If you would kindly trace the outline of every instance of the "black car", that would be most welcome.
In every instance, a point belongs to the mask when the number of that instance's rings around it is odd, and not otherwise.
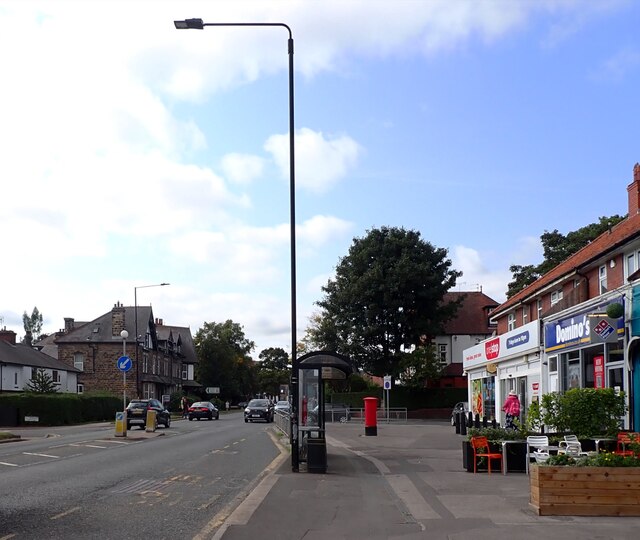
[[[194,418],[200,420],[201,418],[205,418],[209,420],[219,419],[219,412],[217,408],[210,402],[195,402],[189,407],[188,412],[188,418],[191,422]]]
[[[244,412],[244,421],[248,422],[256,420],[263,420],[267,422],[273,422],[274,418],[274,407],[270,400],[266,399],[252,399],[248,404]]]
[[[161,424],[166,428],[170,428],[171,420],[170,414],[158,399],[135,399],[130,402],[126,408],[127,418],[127,430],[131,429],[132,426],[137,425],[144,429],[146,428],[147,411],[151,410],[156,411],[156,425]]]

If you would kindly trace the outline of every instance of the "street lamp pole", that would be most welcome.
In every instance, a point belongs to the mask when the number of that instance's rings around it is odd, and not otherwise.
[[[123,347],[122,358],[126,357],[126,341],[129,335],[127,330],[122,330],[120,334],[122,341]],[[123,370],[123,411],[126,412],[126,371]]]
[[[293,472],[299,472],[298,425],[298,388],[299,368],[297,360],[296,297],[296,257],[295,234],[295,155],[294,132],[294,64],[293,60],[294,48],[294,42],[290,27],[283,23],[204,23],[202,19],[188,19],[180,21],[174,21],[175,29],[202,29],[206,26],[220,26],[241,27],[245,26],[264,27],[284,27],[288,33],[289,112],[290,164],[290,234],[291,274],[291,357],[292,364],[291,381],[291,393],[292,401],[290,439],[292,454],[291,462]]]
[[[168,283],[162,283],[158,284],[148,285],[134,287],[134,330],[135,334],[134,338],[135,346],[136,379],[136,390],[138,398],[142,397],[141,395],[140,382],[140,372],[138,358],[138,328],[137,305],[137,289],[142,288],[157,287],[171,285]]]

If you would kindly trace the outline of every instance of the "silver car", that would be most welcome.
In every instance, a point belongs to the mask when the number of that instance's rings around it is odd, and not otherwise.
[[[468,402],[458,402],[454,407],[451,414],[451,425],[454,426],[455,424],[456,414],[462,412],[466,414],[468,413]]]

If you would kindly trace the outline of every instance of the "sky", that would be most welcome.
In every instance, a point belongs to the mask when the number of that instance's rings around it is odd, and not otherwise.
[[[446,248],[454,268],[462,272],[456,291],[481,290],[496,301],[504,302],[511,265],[541,263],[540,234],[556,229],[564,234],[610,215],[626,213],[633,166],[640,158],[640,32],[640,3],[632,0],[408,0],[118,1],[0,0],[0,239],[0,325],[23,336],[22,315],[37,306],[44,318],[43,333],[63,329],[65,316],[88,322],[111,310],[115,303],[147,305],[167,324],[190,327],[193,334],[207,322],[235,321],[255,344],[254,358],[266,347],[291,348],[289,118],[287,32],[284,27],[208,27],[203,30],[176,30],[172,21],[200,17],[206,22],[283,23],[291,28],[294,41],[297,334],[301,338],[325,286],[354,240],[383,225],[414,230],[437,248]]]

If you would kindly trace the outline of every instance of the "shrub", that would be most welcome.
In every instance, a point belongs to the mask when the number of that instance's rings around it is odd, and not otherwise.
[[[577,388],[569,390],[563,394],[555,393],[545,394],[542,398],[542,420],[545,425],[552,426],[559,432],[567,432],[575,434],[580,439],[602,434],[615,435],[620,428],[620,419],[626,411],[623,392],[618,394],[612,389]]]
[[[489,427],[485,428],[468,428],[468,437],[469,441],[473,436],[483,436],[487,437],[488,441],[498,443],[507,440],[515,440],[526,439],[526,433],[519,430],[508,430],[502,427]]]

